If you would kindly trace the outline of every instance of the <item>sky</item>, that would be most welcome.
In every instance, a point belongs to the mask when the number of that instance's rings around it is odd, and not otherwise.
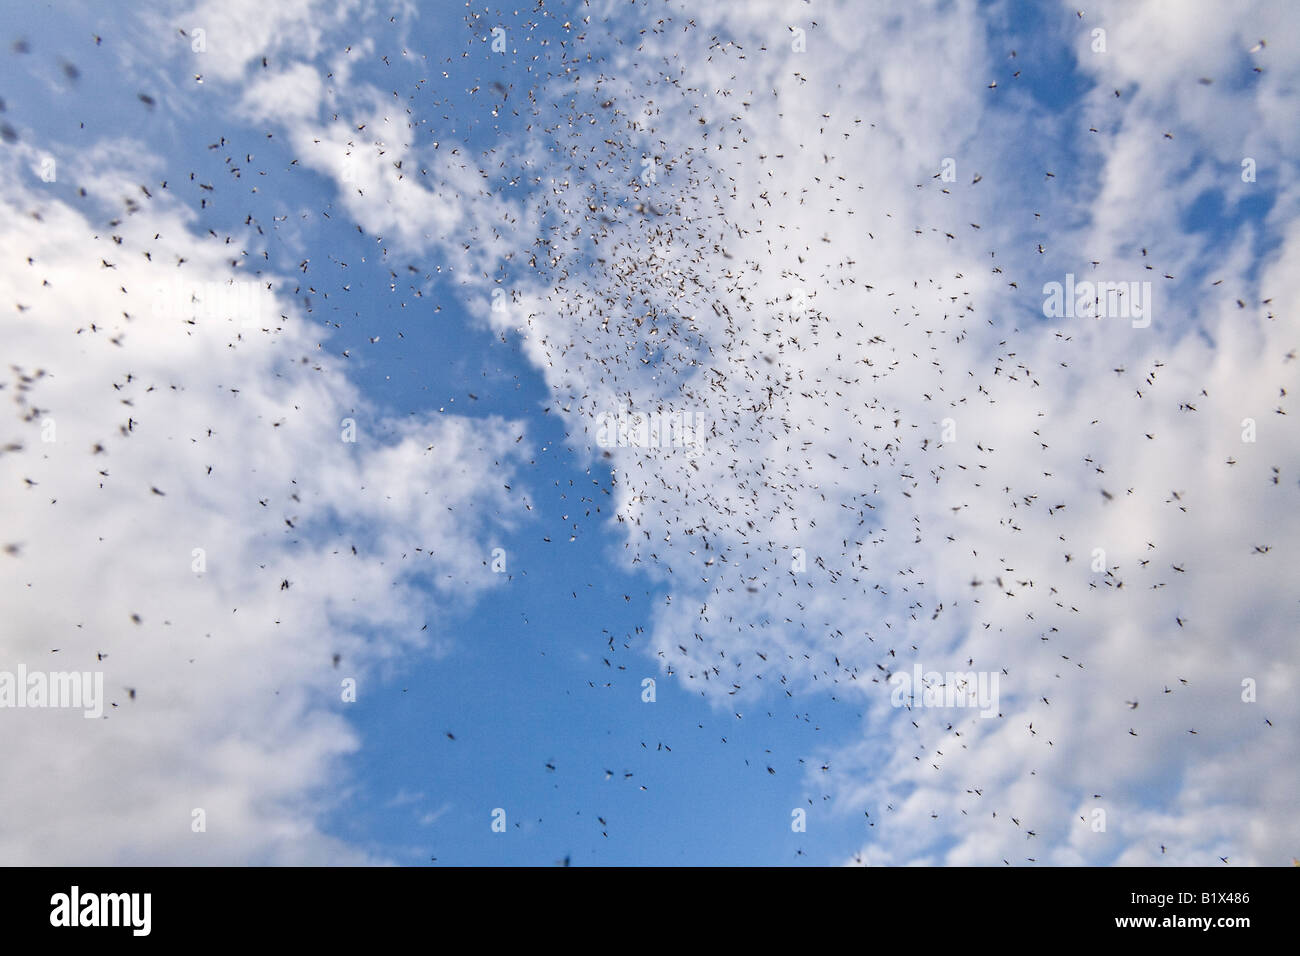
[[[1300,15],[1290,3],[776,2],[573,2],[507,8],[438,2],[39,3],[0,9],[0,341],[5,355],[0,423],[0,757],[11,770],[0,798],[0,861],[8,865],[1289,865],[1300,852],[1297,672],[1300,334],[1291,306],[1300,296]],[[73,673],[104,689],[97,711],[5,697],[6,676]]]

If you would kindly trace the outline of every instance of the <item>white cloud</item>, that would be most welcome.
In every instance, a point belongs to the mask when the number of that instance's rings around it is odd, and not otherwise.
[[[1294,161],[1294,69],[1273,51],[1287,48],[1296,27],[1271,4],[1172,13],[1158,3],[1100,4],[1082,21],[1062,5],[1058,34],[1094,86],[1074,116],[1039,107],[987,34],[987,6],[933,3],[886,14],[769,4],[701,8],[694,31],[652,32],[612,53],[601,80],[564,78],[565,89],[627,140],[604,166],[590,159],[611,133],[577,116],[533,203],[491,194],[481,168],[450,140],[423,146],[383,91],[355,82],[326,87],[316,66],[279,62],[245,91],[244,115],[284,125],[303,164],[337,180],[350,215],[407,247],[443,250],[497,332],[520,330],[573,435],[590,437],[600,415],[622,406],[698,412],[717,427],[701,452],[611,448],[627,561],[672,589],[655,622],[651,649],[715,703],[826,687],[865,715],[862,740],[828,742],[832,770],[813,781],[843,811],[875,822],[857,858],[870,863],[1213,863],[1275,863],[1295,853],[1296,717],[1295,497],[1300,460],[1286,400],[1297,386],[1294,333],[1282,310],[1300,291],[1287,263],[1300,253]],[[239,342],[228,332],[187,343],[186,391],[204,399],[168,426],[173,444],[194,437],[218,414],[253,435],[280,419],[281,449],[218,435],[220,461],[254,489],[203,499],[211,514],[262,515],[254,501],[319,468],[304,502],[384,522],[368,572],[342,565],[323,541],[301,557],[277,527],[227,543],[245,557],[242,575],[189,619],[210,620],[263,579],[319,578],[319,606],[279,605],[308,588],[260,593],[237,613],[311,630],[390,585],[402,527],[418,519],[441,557],[435,577],[473,578],[454,531],[389,476],[425,460],[413,433],[362,461],[328,454],[325,436],[357,398],[291,362],[312,347],[288,320],[277,334]],[[88,488],[56,486],[61,507],[86,501],[76,523],[110,542],[149,539],[137,567],[95,576],[108,620],[141,610],[146,634],[167,608],[128,587],[171,572],[147,524],[102,513]],[[890,706],[885,669],[1005,670],[1000,719]],[[1041,287],[1064,273],[1154,283],[1157,313],[1149,330],[1114,320],[1043,320]],[[319,727],[290,742],[301,762],[272,814],[248,790],[217,791],[260,839],[301,826],[282,813],[351,741],[322,708]],[[1224,238],[1184,230],[1187,213],[1207,190],[1241,202],[1238,152],[1257,157],[1278,197],[1265,222]],[[270,20],[247,49],[230,44],[210,72],[228,81],[243,77],[257,50],[284,49],[305,62],[326,49],[307,6]],[[130,515],[173,504],[136,488],[166,462],[206,463],[203,441],[180,454],[163,440],[150,455],[135,453]],[[177,346],[147,339],[131,350],[135,378],[164,386]],[[514,274],[505,315],[486,309],[497,264],[523,261],[546,238],[537,274]],[[99,246],[74,253],[58,245],[37,260],[80,255],[59,282],[92,273],[108,299],[123,276],[94,273]],[[261,700],[307,651],[292,640],[246,693]],[[230,530],[169,509],[161,526],[219,542]],[[497,427],[466,454],[479,474],[507,454]],[[114,355],[107,330],[74,341],[92,361]],[[125,372],[111,359],[82,378],[107,388]],[[75,471],[35,471],[32,499]],[[270,369],[295,370],[291,386],[258,392]],[[21,273],[11,292],[19,302],[48,296]],[[1092,55],[1087,40],[1096,23],[1108,30],[1108,53]],[[808,54],[790,50],[792,15],[808,32]],[[443,425],[438,441],[473,443],[463,426]],[[232,768],[261,751],[227,740]],[[201,477],[187,476],[176,495],[210,495]],[[294,714],[309,709],[313,684],[299,679]],[[642,155],[659,157],[657,182],[639,178]],[[132,450],[159,434],[142,413]],[[1259,702],[1241,702],[1242,678],[1258,680]],[[104,565],[92,546],[74,582]],[[794,547],[807,551],[807,571],[787,572]],[[1245,417],[1258,421],[1258,443],[1240,441]],[[956,160],[956,180],[935,179],[946,156]],[[1106,808],[1104,834],[1079,819]],[[1093,548],[1104,548],[1107,573],[1091,572]],[[468,503],[472,481],[447,476]],[[108,660],[132,659],[124,637]],[[238,401],[219,389],[249,381]],[[32,226],[9,235],[29,247]]]
[[[10,156],[0,248],[12,267],[0,279],[0,298],[23,307],[5,313],[7,419],[0,473],[10,506],[0,606],[6,624],[5,667],[104,671],[107,719],[85,721],[79,711],[4,710],[0,754],[13,778],[0,799],[0,815],[23,826],[0,829],[0,858],[15,864],[362,862],[367,854],[320,832],[321,817],[347,790],[347,758],[358,746],[339,682],[354,677],[363,697],[399,655],[439,650],[443,623],[493,582],[484,565],[495,533],[519,519],[516,494],[506,492],[519,430],[508,422],[440,417],[386,421],[375,414],[289,302],[276,295],[255,328],[241,328],[241,315],[154,309],[154,287],[161,282],[219,283],[241,279],[275,287],[276,277],[230,269],[226,244],[193,237],[186,212],[157,186],[144,198],[147,160],[123,142],[88,156],[83,179],[93,190],[81,212],[26,185]],[[130,195],[138,210],[105,230],[103,211]],[[206,811],[206,833],[190,832],[194,809]],[[341,440],[345,417],[357,423],[356,443]],[[201,549],[205,570],[196,574],[194,549]]]
[[[672,596],[657,617],[652,649],[688,684],[716,701],[824,687],[868,713],[862,744],[840,743],[832,772],[808,784],[832,792],[840,809],[877,820],[862,859],[898,863],[1088,862],[1277,863],[1294,852],[1295,745],[1278,729],[1295,722],[1294,502],[1300,459],[1285,395],[1297,388],[1293,334],[1280,305],[1294,298],[1296,242],[1294,172],[1282,133],[1258,151],[1285,166],[1264,270],[1246,232],[1234,243],[1183,231],[1183,217],[1205,190],[1241,197],[1236,153],[1220,148],[1224,127],[1254,138],[1296,77],[1277,57],[1255,81],[1238,30],[1151,4],[1114,5],[1109,51],[1087,109],[1061,167],[1024,150],[1067,125],[1020,93],[971,4],[911,8],[904,17],[818,9],[805,55],[790,50],[786,8],[713,8],[694,33],[670,24],[606,68],[601,94],[634,116],[646,71],[664,69],[646,148],[677,160],[678,176],[635,182],[636,132],[608,168],[544,194],[556,218],[584,229],[547,235],[571,275],[553,291],[529,290],[532,353],[579,435],[619,404],[700,412],[719,428],[702,453],[611,449],[628,562],[660,573]],[[882,669],[910,669],[913,660],[936,670],[1004,669],[1001,720],[944,711],[891,709]],[[1117,319],[1044,321],[1041,285],[1062,278],[1057,262],[1087,278],[1153,282],[1156,313],[1150,330]],[[604,203],[656,202],[692,219],[629,215],[612,225],[586,205],[594,194]],[[1263,4],[1234,14],[1234,22],[1277,28]],[[675,254],[649,270],[642,249],[666,238]],[[1094,804],[1109,810],[1105,834],[1079,820]],[[1244,417],[1265,429],[1254,446],[1241,443]],[[915,65],[939,59],[944,75],[926,83]],[[957,159],[955,182],[935,178],[945,154]],[[807,573],[788,573],[793,547],[806,549]],[[1241,680],[1259,681],[1259,703],[1242,703]],[[1105,548],[1107,573],[1090,572],[1093,548]],[[639,362],[663,347],[675,357],[664,366]],[[1114,99],[1109,79],[1137,89]]]
[[[364,15],[364,5],[354,0],[326,4],[311,0],[298,0],[269,4],[254,0],[222,0],[218,2],[203,2],[169,17],[159,18],[157,26],[160,31],[184,30],[194,40],[196,28],[204,30],[205,51],[197,54],[206,73],[216,79],[231,81],[242,79],[251,65],[260,69],[260,58],[281,56],[314,57],[323,51],[327,34]]]

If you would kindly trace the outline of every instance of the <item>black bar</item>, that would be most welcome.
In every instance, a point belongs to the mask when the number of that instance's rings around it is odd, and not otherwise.
[[[572,868],[549,873],[531,869],[460,869],[450,874],[434,868],[147,868],[49,868],[0,870],[5,926],[20,937],[57,940],[75,933],[79,942],[209,941],[275,943],[373,943],[404,927],[447,943],[465,927],[476,933],[619,939],[689,927],[692,933],[765,937],[778,922],[800,931],[877,931],[890,928],[917,939],[1001,939],[1011,935],[1053,933],[1037,939],[1177,941],[1181,945],[1194,935],[1224,946],[1261,930],[1275,938],[1293,928],[1297,881],[1295,869],[1164,868],[1066,869],[997,868],[961,869],[625,869],[610,873]],[[108,901],[107,916],[117,907],[120,926],[53,926],[52,917],[67,922],[72,887],[77,886],[81,916],[97,918],[102,894],[149,894],[148,934],[141,933],[143,910],[128,910],[121,896]],[[1246,919],[1246,925],[1198,925],[1205,920]],[[1149,925],[1118,925],[1120,920],[1149,919]]]

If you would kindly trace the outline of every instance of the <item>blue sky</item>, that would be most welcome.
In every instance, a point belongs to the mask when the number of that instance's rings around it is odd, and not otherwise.
[[[5,663],[94,662],[113,692],[138,691],[92,730],[64,715],[14,711],[8,758],[37,782],[2,801],[4,861],[616,865],[1036,864],[1287,862],[1296,849],[1294,587],[1297,444],[1286,405],[1295,383],[1296,220],[1293,46],[1300,22],[1284,3],[1172,12],[1153,4],[924,3],[904,11],[816,4],[563,4],[520,15],[439,3],[47,5],[1,12],[6,186],[7,365],[44,371],[0,438],[24,446],[0,457],[13,543],[0,587],[12,632]],[[229,318],[147,317],[154,283],[251,281],[274,297],[270,325],[237,333]],[[1044,317],[1042,287],[1065,277],[1155,285],[1153,327]],[[997,720],[951,708],[890,706],[888,674],[924,670],[1003,674]],[[691,412],[718,426],[699,450],[597,447],[597,422],[629,399],[637,409]],[[133,426],[112,440],[98,478],[86,454],[128,414]],[[190,572],[192,546],[210,555],[211,570]],[[357,679],[357,701],[339,700],[339,680]]]

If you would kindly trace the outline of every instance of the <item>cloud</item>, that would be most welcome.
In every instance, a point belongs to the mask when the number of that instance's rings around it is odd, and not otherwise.
[[[606,48],[601,72],[555,72],[569,115],[545,117],[547,147],[511,143],[482,158],[440,130],[434,139],[382,89],[351,80],[349,53],[322,64],[329,21],[303,4],[263,20],[248,44],[219,43],[223,13],[213,11],[211,77],[240,86],[239,116],[285,131],[302,164],[333,181],[351,218],[408,250],[441,253],[492,331],[519,334],[576,449],[613,468],[622,562],[663,586],[649,653],[716,706],[825,691],[863,716],[860,735],[826,741],[828,772],[807,781],[840,814],[870,820],[866,842],[844,856],[865,863],[1275,863],[1295,853],[1296,723],[1295,498],[1300,459],[1287,403],[1300,365],[1281,304],[1296,299],[1297,213],[1293,68],[1281,56],[1296,28],[1270,4],[1171,13],[1158,3],[1101,4],[1082,19],[1062,4],[1028,50],[1006,7],[932,2],[890,12],[788,8],[785,4],[713,6]],[[148,785],[174,802],[137,816],[88,860],[175,851],[145,825],[185,818],[199,791],[239,838],[202,844],[214,859],[336,859],[348,852],[311,829],[328,771],[355,741],[325,698],[338,677],[315,635],[329,633],[347,661],[399,654],[405,637],[364,645],[359,633],[415,634],[418,616],[374,598],[427,581],[444,597],[476,593],[483,514],[510,514],[512,500],[480,478],[509,462],[513,427],[501,422],[378,423],[282,303],[259,335],[218,323],[158,322],[141,298],[157,270],[108,246],[76,212],[46,202],[39,227],[26,218],[35,195],[11,189],[10,260],[47,264],[5,279],[24,311],[12,317],[24,452],[2,458],[10,484],[35,479],[19,534],[27,583],[8,594],[32,655],[107,648],[117,683],[141,689],[95,728],[135,727],[128,716],[159,703],[167,719],[150,722],[141,773],[176,767],[192,733],[209,742],[189,790]],[[1071,276],[1152,284],[1153,322],[1044,317],[1042,288]],[[888,675],[912,668],[1001,674],[999,716],[890,703]],[[183,254],[195,276],[229,278],[225,253],[188,236],[186,215],[157,198],[146,221],[125,217],[125,250],[153,246],[167,267]],[[711,426],[700,448],[597,447],[600,416],[627,409],[700,415]],[[60,738],[17,754],[52,781],[100,751]],[[62,795],[83,836],[107,805],[127,814],[139,796],[124,782],[107,798]],[[96,185],[102,201],[141,200],[119,157]],[[91,295],[131,314],[95,330],[77,307]],[[488,169],[526,166],[531,190],[494,190]],[[456,518],[426,506],[424,468],[434,468]],[[27,448],[49,409],[61,438],[37,460]],[[207,542],[213,570],[196,581],[181,542]],[[109,477],[74,464],[104,434]],[[70,527],[87,543],[70,564],[50,541]],[[6,795],[20,820],[51,793]],[[376,446],[337,441],[347,415]],[[235,692],[251,717],[215,725]],[[140,594],[139,580],[174,581],[175,595]],[[1259,160],[1259,182],[1241,180],[1245,156]]]
[[[150,161],[141,146],[125,142],[104,145],[66,173],[90,188],[75,208],[20,172],[20,157],[7,156],[0,248],[15,266],[0,279],[0,297],[14,305],[3,320],[9,368],[0,476],[12,505],[0,607],[6,620],[5,669],[102,671],[109,704],[102,720],[85,720],[79,711],[7,709],[1,753],[15,780],[0,799],[4,819],[23,823],[0,829],[0,857],[12,864],[368,862],[368,854],[322,833],[319,821],[347,790],[347,758],[360,744],[348,720],[341,681],[354,679],[363,698],[400,657],[441,651],[444,625],[492,584],[485,563],[494,537],[520,519],[519,496],[507,490],[520,432],[512,422],[423,415],[390,422],[375,412],[280,290],[279,277],[231,267],[229,245],[193,234],[192,215],[157,185],[144,196]],[[203,810],[206,832],[191,831],[195,810]]]
[[[269,5],[252,0],[234,0],[230,2],[204,2],[174,16],[157,18],[154,29],[159,33],[185,29],[193,45],[198,42],[195,30],[203,30],[201,61],[207,74],[222,81],[235,81],[245,77],[250,67],[260,67],[260,58],[277,56],[314,57],[323,50],[326,35],[360,16],[363,5],[356,0],[327,4],[311,0],[297,0]]]
[[[1284,793],[1295,788],[1293,744],[1275,730],[1294,721],[1296,607],[1289,583],[1299,457],[1286,401],[1296,386],[1295,344],[1278,308],[1295,284],[1284,264],[1296,255],[1294,175],[1282,142],[1262,142],[1259,152],[1286,166],[1268,195],[1278,213],[1241,225],[1231,245],[1187,218],[1208,191],[1239,203],[1244,185],[1216,118],[1235,110],[1230,126],[1255,137],[1295,72],[1275,59],[1257,81],[1239,32],[1177,13],[1179,42],[1163,42],[1170,13],[1151,3],[1113,6],[1108,59],[1085,62],[1092,23],[1062,23],[1059,42],[1098,83],[1081,97],[1086,121],[1026,97],[974,4],[915,6],[904,16],[818,11],[801,55],[774,10],[715,8],[695,32],[671,25],[621,48],[597,87],[583,87],[573,113],[615,108],[629,120],[620,140],[575,121],[562,137],[608,161],[554,171],[529,220],[582,225],[548,232],[554,288],[521,279],[531,350],[579,442],[617,408],[695,412],[716,426],[701,450],[609,448],[627,564],[658,575],[670,597],[657,613],[650,650],[687,685],[719,704],[827,689],[845,706],[865,707],[862,741],[836,741],[830,773],[809,781],[845,813],[869,812],[876,825],[858,858],[889,863],[1217,863],[1277,863],[1300,838]],[[890,705],[885,676],[912,667],[1003,673],[1000,718]],[[1155,320],[1144,330],[1122,318],[1045,320],[1041,288],[1070,271],[1083,280],[1151,282]],[[915,65],[937,57],[945,64],[943,84],[920,83]],[[1268,28],[1264,5],[1233,18]],[[636,177],[637,162],[653,154],[659,175]],[[639,111],[646,79],[655,90],[655,110]],[[1093,831],[1091,809],[1107,810],[1107,830]],[[1242,442],[1246,418],[1269,434]],[[1247,679],[1259,686],[1258,702],[1242,699]],[[1045,142],[1044,155],[1004,147]]]

